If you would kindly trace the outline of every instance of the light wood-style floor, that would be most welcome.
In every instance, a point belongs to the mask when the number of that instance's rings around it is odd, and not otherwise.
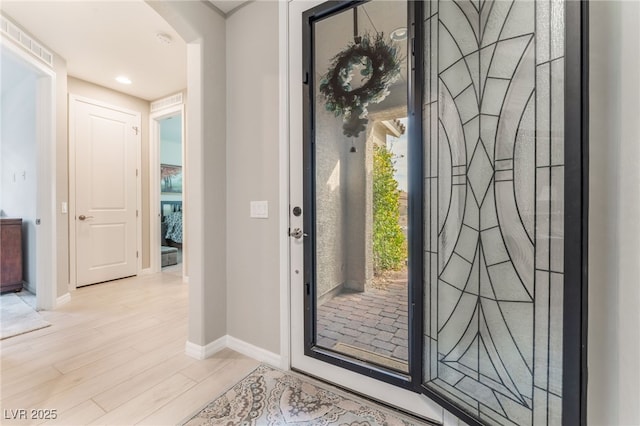
[[[0,425],[32,424],[93,425],[175,425],[230,387],[260,364],[258,362],[230,350],[223,350],[210,359],[199,361],[184,355],[187,332],[187,284],[183,283],[178,272],[164,272],[85,287],[73,292],[71,301],[57,310],[43,313],[44,319],[52,323],[51,327],[0,341],[0,416]],[[56,410],[56,421],[31,419],[32,414],[43,414],[47,411],[31,413],[31,409]],[[27,420],[12,420],[22,409],[26,410]]]

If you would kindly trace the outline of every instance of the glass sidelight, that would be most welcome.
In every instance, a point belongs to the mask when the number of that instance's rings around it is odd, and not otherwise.
[[[563,353],[565,170],[564,98],[565,92],[565,2],[555,1],[503,1],[474,3],[446,1],[424,3],[424,68],[425,218],[424,386],[447,397],[476,418],[490,424],[537,425],[562,423]]]

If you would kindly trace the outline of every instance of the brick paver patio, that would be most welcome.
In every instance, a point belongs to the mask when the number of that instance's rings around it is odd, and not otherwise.
[[[384,289],[375,288],[364,292],[346,292],[342,293],[318,307],[317,342],[321,347],[332,348],[339,342],[404,363],[408,362],[408,339],[407,302],[408,296],[406,275],[402,274],[397,275],[386,284]]]

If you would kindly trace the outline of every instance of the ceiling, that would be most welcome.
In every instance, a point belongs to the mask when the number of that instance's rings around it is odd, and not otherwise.
[[[67,60],[67,71],[69,75],[147,100],[155,100],[182,90],[186,87],[186,44],[161,16],[142,0],[112,1],[27,1],[3,0],[1,4],[2,12],[21,26],[52,50]],[[124,85],[115,81],[118,75],[125,75],[132,80],[132,84]],[[164,43],[157,38],[157,33],[166,34],[173,40],[170,44]]]
[[[52,0],[29,1],[25,0],[4,0],[0,3],[1,11],[66,60],[69,75],[147,100],[156,100],[186,88],[186,44],[167,22],[143,0],[98,0],[86,1]],[[359,6],[360,33],[384,32],[386,36],[395,28],[406,25],[406,7],[394,5],[384,1],[378,1]],[[347,13],[333,19],[326,37],[319,47],[317,72],[326,68],[330,59],[351,40],[352,24],[351,13]],[[225,15],[232,13],[248,1],[232,0],[208,0],[212,5]],[[123,85],[114,79],[120,75],[125,75],[132,80],[132,85]],[[169,44],[163,43],[156,34],[167,34],[173,41]],[[403,63],[403,78],[406,73],[406,67]]]
[[[236,9],[240,6],[245,3],[250,3],[246,0],[209,0],[210,4],[211,3],[219,9],[225,14],[228,14]]]

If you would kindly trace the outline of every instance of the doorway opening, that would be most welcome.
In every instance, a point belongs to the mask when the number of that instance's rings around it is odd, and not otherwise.
[[[16,292],[24,303],[34,309],[52,309],[55,305],[56,266],[55,243],[55,164],[54,89],[55,73],[10,43],[3,41],[0,51],[2,72],[1,139],[1,169],[0,211],[2,234],[1,250],[2,270],[1,293]]]
[[[314,30],[314,79],[315,143],[312,154],[315,163],[313,197],[315,219],[313,236],[315,248],[315,333],[313,345],[338,356],[344,356],[403,374],[409,374],[409,293],[408,268],[407,163],[408,127],[407,4],[403,2],[372,1],[363,3],[316,23]],[[378,75],[380,64],[374,63],[385,51],[390,53],[388,62],[393,63],[383,76]],[[374,95],[369,94],[378,79],[388,79],[385,89]],[[360,98],[350,104],[339,97],[341,91]],[[347,63],[348,74],[338,76],[334,70]]]
[[[151,240],[152,253],[151,260],[151,267],[154,272],[164,272],[186,277],[186,227],[184,223],[185,216],[184,212],[186,183],[185,179],[185,155],[184,108],[182,103],[175,103],[152,113],[150,117],[151,133],[150,181],[151,193],[151,227],[152,231]],[[161,104],[166,100],[182,99],[182,95],[178,94],[152,103],[152,112],[155,104]]]
[[[408,213],[407,144],[408,140],[406,108],[384,108],[377,113],[371,114],[364,151],[360,161],[364,171],[364,215],[357,213],[363,226],[350,237],[349,245],[356,243],[364,244],[365,252],[360,266],[363,279],[360,286],[351,282],[332,292],[318,295],[317,318],[317,344],[355,358],[408,374],[408,298],[409,292],[408,269]],[[349,155],[357,155],[357,151],[350,148]],[[319,246],[320,251],[327,249]]]
[[[183,201],[182,191],[184,174],[182,170],[183,162],[182,118],[180,113],[159,119],[160,158],[160,193],[161,213],[160,236],[161,266],[163,272],[177,272],[182,273],[183,245],[183,213],[182,209]]]

